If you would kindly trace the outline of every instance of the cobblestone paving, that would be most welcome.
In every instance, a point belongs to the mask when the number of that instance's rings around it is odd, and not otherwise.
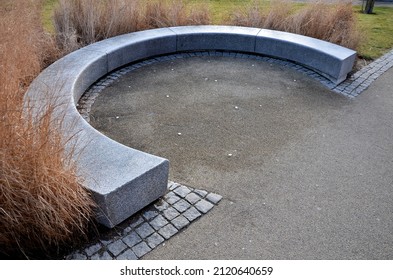
[[[82,248],[67,257],[70,260],[135,260],[139,259],[158,246],[165,246],[165,241],[187,228],[190,224],[210,211],[213,207],[219,203],[222,197],[217,194],[184,186],[173,182],[168,182],[168,193],[157,202],[144,209],[123,223],[119,227],[109,231],[107,235],[100,236],[99,240],[89,244],[84,248]]]
[[[312,70],[292,62],[264,56],[234,52],[211,51],[201,52],[180,53],[153,58],[134,64],[127,66],[109,74],[101,79],[87,90],[80,100],[77,107],[82,116],[89,122],[89,114],[93,103],[101,91],[126,74],[138,68],[158,62],[197,56],[217,56],[252,59],[263,61],[274,64],[289,67],[305,74],[315,79],[328,88],[337,93],[345,96],[349,98],[353,98],[359,95],[366,89],[381,75],[393,66],[393,50],[374,61],[353,74],[346,80],[340,84],[336,85],[318,73]]]
[[[351,98],[358,96],[360,94],[372,84],[377,78],[388,70],[393,66],[393,50],[383,56],[364,67],[360,70],[352,75],[345,81],[339,85],[331,89],[336,92],[344,95]]]
[[[67,259],[86,260],[110,260],[114,259],[123,260],[137,260],[158,246],[164,246],[165,241],[183,230],[218,204],[222,197],[217,194],[195,189],[170,182],[168,186],[168,193],[157,203],[151,205],[146,209],[130,218],[126,227],[121,231],[107,239],[101,239],[95,243],[77,251],[70,255]],[[349,98],[355,98],[371,85],[377,78],[393,66],[393,50],[356,72],[341,84],[336,85],[318,73],[302,66],[288,61],[256,55],[233,52],[223,52],[217,51],[181,53],[157,57],[127,66],[106,76],[93,85],[81,98],[78,105],[78,109],[83,118],[89,122],[90,111],[95,99],[101,91],[126,74],[138,68],[158,62],[197,56],[217,56],[253,59],[292,68],[305,74],[315,79],[333,91]]]

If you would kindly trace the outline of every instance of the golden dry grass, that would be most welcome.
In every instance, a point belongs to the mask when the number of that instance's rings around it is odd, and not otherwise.
[[[33,118],[30,109],[23,110],[23,96],[32,79],[36,77],[49,60],[58,54],[52,40],[43,32],[40,19],[41,7],[39,1],[19,0],[8,3],[0,8],[0,119],[0,255],[5,258],[33,258],[38,254],[42,257],[57,251],[62,245],[71,244],[85,233],[94,205],[89,193],[79,185],[75,170],[75,166],[70,159],[72,151],[65,151],[65,141],[59,132],[59,127],[52,122],[53,105],[48,107],[39,120]]]
[[[260,2],[256,1],[251,5],[240,11],[233,13],[227,23],[234,25],[271,29],[289,32],[307,36],[327,41],[353,49],[357,48],[359,44],[361,36],[358,30],[356,16],[350,1],[338,1],[332,4],[327,4],[326,1],[314,1],[302,7],[295,8],[292,1],[282,0],[272,2],[270,9],[264,9]]]
[[[162,27],[184,25],[207,24],[211,22],[207,8],[202,6],[192,9],[181,0],[146,1],[132,0],[114,0],[108,1],[82,0],[60,0],[54,12],[54,23],[57,43],[59,47],[67,52],[103,39],[131,32]]]
[[[129,32],[171,26],[211,24],[212,20],[207,5],[203,6],[181,0],[142,1],[138,0],[118,0],[108,1],[82,0],[60,0],[54,14],[55,31],[58,45],[67,52],[100,40]],[[291,32],[324,40],[354,49],[358,46],[360,39],[359,31],[356,25],[356,17],[350,1],[338,1],[332,5],[322,1],[313,1],[301,7],[288,0],[280,0],[272,1],[270,7],[263,2],[257,0],[232,14],[227,18],[218,23],[223,24],[256,27]]]

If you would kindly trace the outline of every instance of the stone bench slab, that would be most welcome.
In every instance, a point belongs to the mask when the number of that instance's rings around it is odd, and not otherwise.
[[[165,194],[168,180],[169,164],[168,160],[127,147],[110,139],[93,128],[81,117],[76,108],[77,102],[86,90],[99,79],[114,70],[134,62],[156,56],[178,52],[204,50],[224,50],[260,54],[290,60],[313,69],[339,84],[352,68],[357,52],[329,43],[298,35],[275,31],[253,28],[226,26],[184,26],[149,30],[122,35],[93,44],[72,53],[54,63],[46,69],[34,80],[25,96],[26,105],[32,106],[37,117],[44,112],[49,103],[57,105],[54,117],[62,121],[62,131],[66,139],[73,137],[66,147],[76,149],[75,160],[82,184],[91,192],[99,208],[97,212],[97,221],[108,227],[115,226]]]

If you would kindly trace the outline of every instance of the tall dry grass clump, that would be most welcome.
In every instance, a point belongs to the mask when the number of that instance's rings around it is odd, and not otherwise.
[[[84,46],[103,39],[130,32],[133,32],[143,28],[142,23],[141,15],[138,10],[139,0],[115,0],[107,1],[85,0],[60,0],[54,12],[54,24],[57,44],[66,52],[70,52]]]
[[[353,9],[351,1],[345,1],[332,4],[327,4],[323,2],[315,2],[308,5],[292,16],[289,21],[285,30],[291,32],[320,39],[344,46],[355,50],[358,46],[360,41],[360,33],[357,27],[355,13]]]
[[[211,18],[207,7],[202,5],[194,6],[187,5],[185,1],[181,0],[162,0],[160,1],[155,1],[147,2],[145,7],[141,7],[141,8],[145,22],[146,29],[155,28],[167,27],[174,26],[197,25],[206,25],[211,23]]]
[[[292,13],[293,7],[293,2],[285,0],[280,0],[272,1],[268,9],[262,4],[260,0],[254,0],[250,5],[246,5],[244,8],[239,10],[232,13],[227,21],[228,24],[240,26],[263,28],[268,29],[279,30],[284,31],[290,17]]]
[[[186,2],[181,0],[155,0],[151,1],[129,0],[105,0],[101,1],[91,0],[60,0],[54,12],[54,22],[57,45],[66,52],[68,52],[103,39],[131,32],[161,27],[185,25],[208,24],[211,22],[209,13],[207,8],[201,6],[196,8],[186,4]]]
[[[53,108],[49,107],[40,120],[33,120],[29,111],[22,109],[23,95],[32,79],[42,70],[48,58],[47,53],[55,53],[52,42],[44,33],[41,24],[41,6],[39,1],[20,0],[18,1],[9,1],[6,6],[0,6],[0,135],[0,257],[5,258],[31,258],[47,256],[60,249],[60,246],[69,245],[85,233],[93,208],[93,203],[88,192],[79,185],[75,172],[75,168],[70,159],[71,155],[64,150],[65,142],[51,118]]]
[[[263,28],[289,32],[307,36],[327,41],[353,49],[357,48],[360,41],[360,34],[356,24],[356,16],[351,1],[332,1],[328,3],[325,1],[311,1],[303,7],[296,7],[292,1],[283,0],[272,1],[270,8],[263,8],[260,1],[254,1],[251,5],[240,11],[233,13],[227,23],[234,25]]]

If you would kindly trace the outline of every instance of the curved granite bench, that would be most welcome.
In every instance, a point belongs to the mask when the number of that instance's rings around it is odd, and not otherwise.
[[[330,43],[294,34],[254,28],[219,26],[189,26],[157,29],[128,34],[108,39],[88,46],[72,53],[59,60],[43,71],[34,81],[26,94],[26,98],[37,112],[43,112],[49,101],[56,104],[55,118],[62,120],[62,130],[66,137],[74,136],[67,145],[76,148],[78,174],[85,179],[82,184],[90,190],[99,207],[98,221],[108,227],[113,227],[166,193],[169,168],[169,162],[165,159],[124,146],[110,139],[94,129],[79,115],[76,105],[83,93],[96,81],[113,70],[133,62],[155,56],[179,52],[203,50],[224,50],[260,54],[290,60],[315,70],[335,83],[339,83],[345,79],[355,60],[356,52]]]

